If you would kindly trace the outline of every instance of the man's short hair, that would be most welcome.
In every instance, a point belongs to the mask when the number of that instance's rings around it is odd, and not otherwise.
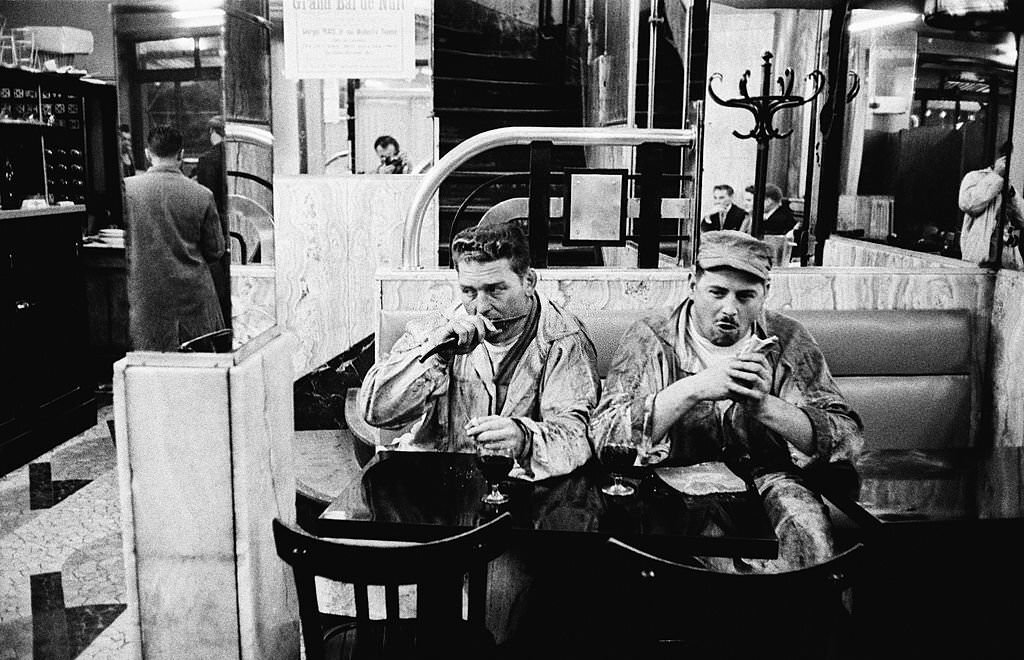
[[[129,133],[131,132],[129,124],[125,123],[123,123],[119,125],[119,132],[124,133]]]
[[[771,199],[777,203],[781,203],[783,197],[781,189],[776,184],[768,183],[765,187],[765,199]]]
[[[389,145],[393,145],[396,152],[400,151],[400,147],[399,144],[395,138],[389,135],[382,135],[375,140],[374,145],[374,149],[381,148],[385,148]]]
[[[210,118],[207,122],[207,126],[210,131],[212,131],[222,137],[225,137],[225,123],[222,116],[217,115]]]
[[[176,156],[182,149],[183,141],[182,134],[175,127],[168,125],[158,125],[150,130],[147,137],[147,146],[151,153],[158,157],[169,157]]]
[[[745,192],[752,194],[754,194],[755,190],[754,184],[753,186],[752,184],[745,187]]]
[[[730,197],[734,195],[734,190],[732,186],[728,184],[718,184],[713,187],[713,191],[721,190],[725,191]]]
[[[452,239],[451,250],[454,266],[458,269],[459,261],[463,259],[480,263],[487,263],[508,258],[512,270],[521,277],[526,275],[530,267],[529,245],[525,234],[515,221],[497,224],[479,225],[462,230]]]

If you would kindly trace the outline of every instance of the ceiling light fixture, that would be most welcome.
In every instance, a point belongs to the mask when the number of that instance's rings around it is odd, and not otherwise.
[[[224,9],[206,9],[204,10],[185,10],[172,12],[172,18],[176,20],[182,21],[215,20],[219,23],[223,18],[225,14]]]
[[[866,10],[863,12],[856,11],[850,23],[848,30],[852,33],[897,25],[916,21],[921,15],[913,12],[879,11],[874,11]]]

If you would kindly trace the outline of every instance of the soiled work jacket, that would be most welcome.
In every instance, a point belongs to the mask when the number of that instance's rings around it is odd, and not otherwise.
[[[514,369],[502,408],[496,409],[496,392],[493,369],[485,347],[479,344],[471,353],[447,359],[437,354],[421,364],[418,358],[427,351],[430,333],[466,311],[461,305],[427,318],[411,322],[390,353],[375,364],[364,379],[359,400],[368,424],[395,430],[413,424],[403,443],[413,448],[473,452],[476,444],[463,429],[470,418],[496,414],[516,418],[527,431],[526,450],[517,460],[519,476],[536,479],[565,474],[584,464],[592,454],[588,433],[591,412],[598,402],[600,388],[595,349],[576,317],[539,295],[540,315],[537,333]]]

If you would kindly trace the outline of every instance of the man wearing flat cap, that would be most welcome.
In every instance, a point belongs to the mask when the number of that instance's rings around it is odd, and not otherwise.
[[[851,460],[862,446],[861,421],[840,393],[814,340],[798,321],[765,309],[773,251],[767,244],[743,232],[728,230],[704,233],[689,285],[690,295],[673,310],[639,319],[624,333],[608,374],[601,402],[592,419],[592,437],[597,449],[614,434],[631,433],[645,462],[684,465],[720,460],[756,484],[780,542],[779,559],[767,561],[735,561],[738,570],[780,571],[826,561],[833,553],[831,526],[822,500],[801,480],[800,469],[828,462]]]

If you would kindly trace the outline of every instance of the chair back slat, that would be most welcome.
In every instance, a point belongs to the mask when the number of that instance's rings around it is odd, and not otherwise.
[[[399,590],[398,585],[385,585],[385,599],[386,617],[389,623],[397,623],[400,617],[399,596]]]
[[[487,565],[482,565],[472,569],[469,576],[468,591],[468,620],[473,623],[484,624],[486,616],[487,587],[488,569]]]
[[[296,566],[292,568],[295,579],[300,618],[303,623],[302,634],[307,660],[324,660],[324,651],[321,630],[319,623],[319,607],[316,592],[315,575]]]
[[[356,610],[356,616],[359,621],[368,621],[370,617],[369,612],[368,588],[366,584],[362,583],[355,583],[351,586],[353,587]]]

